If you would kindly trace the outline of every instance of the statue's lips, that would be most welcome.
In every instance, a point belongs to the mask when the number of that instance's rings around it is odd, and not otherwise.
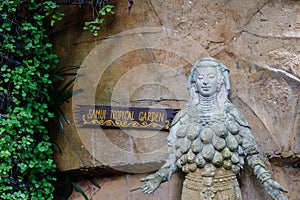
[[[204,91],[209,91],[211,87],[209,86],[204,86],[206,87],[202,87],[200,88]]]

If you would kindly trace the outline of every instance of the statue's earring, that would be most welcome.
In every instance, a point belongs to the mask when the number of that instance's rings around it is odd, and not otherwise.
[[[223,81],[221,80],[219,80],[218,83],[217,88],[217,92],[219,92]]]
[[[217,92],[219,92],[221,87],[221,83],[218,83],[217,88]]]
[[[196,82],[194,82],[191,84],[191,88],[193,88],[195,92],[198,92],[198,89],[196,85]]]

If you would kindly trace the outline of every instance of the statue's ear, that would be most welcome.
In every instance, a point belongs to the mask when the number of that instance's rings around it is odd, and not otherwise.
[[[220,63],[222,70],[222,75],[223,73],[225,87],[228,92],[230,91],[230,87],[229,74],[230,71],[229,70],[224,64]]]

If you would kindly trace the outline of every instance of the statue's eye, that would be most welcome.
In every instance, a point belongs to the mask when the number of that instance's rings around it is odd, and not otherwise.
[[[210,79],[214,79],[215,77],[215,75],[213,74],[211,74],[207,77]]]
[[[204,78],[204,76],[198,76],[198,80],[203,80]]]

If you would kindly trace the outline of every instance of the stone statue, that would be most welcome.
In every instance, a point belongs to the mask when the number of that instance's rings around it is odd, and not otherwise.
[[[183,109],[175,116],[170,129],[170,133],[168,137],[168,155],[165,163],[157,172],[146,177],[140,180],[146,183],[141,187],[144,193],[149,194],[156,190],[162,182],[169,180],[172,174],[178,169],[182,170],[186,174],[182,190],[181,200],[241,200],[242,196],[236,176],[243,167],[245,158],[256,176],[270,196],[275,200],[288,200],[284,193],[288,191],[272,179],[272,174],[263,162],[257,145],[252,134],[249,125],[244,117],[234,105],[229,101],[228,97],[230,89],[229,74],[229,69],[214,58],[204,58],[196,62],[191,71],[188,82],[188,87],[190,94],[190,98]]]

